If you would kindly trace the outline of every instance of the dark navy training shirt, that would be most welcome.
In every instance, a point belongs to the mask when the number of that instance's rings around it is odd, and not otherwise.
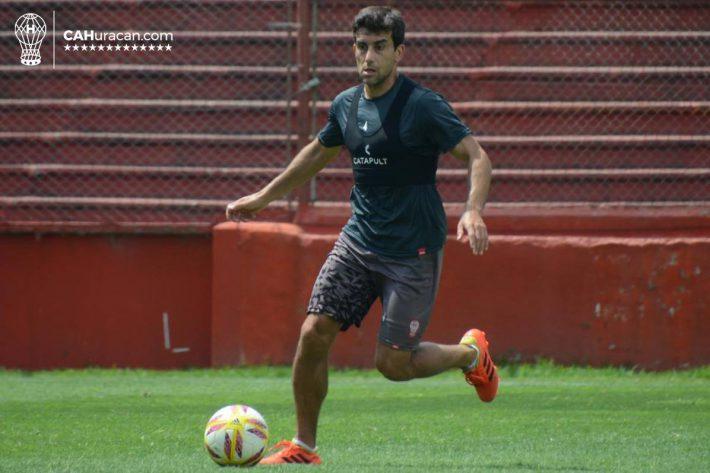
[[[435,252],[444,245],[446,234],[446,221],[440,197],[434,185],[386,186],[364,186],[356,183],[351,193],[351,203],[353,215],[342,231],[368,249],[382,255],[394,257],[409,257],[426,252]],[[439,95],[430,90],[416,84],[398,117],[389,117],[398,119],[399,138],[404,152],[410,151],[413,161],[417,156],[431,156],[435,158],[453,148],[472,131],[455,115],[449,104]],[[402,86],[404,78],[401,74],[392,88],[384,95],[374,99],[366,99],[363,92],[358,103],[357,118],[357,128],[364,141],[373,137],[382,127],[388,112]],[[329,112],[328,121],[318,135],[319,141],[326,147],[344,146],[348,116],[357,87],[353,87],[341,93],[334,99]]]

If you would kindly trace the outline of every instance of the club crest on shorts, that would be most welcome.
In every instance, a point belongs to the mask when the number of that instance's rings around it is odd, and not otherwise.
[[[409,337],[414,337],[416,334],[418,330],[420,325],[419,321],[415,320],[410,321],[409,331]]]

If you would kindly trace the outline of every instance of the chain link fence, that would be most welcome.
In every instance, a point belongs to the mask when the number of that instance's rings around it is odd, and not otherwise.
[[[0,226],[111,224],[171,228],[208,226],[221,220],[226,202],[263,187],[324,124],[331,98],[356,83],[350,24],[363,3],[343,0],[120,1],[0,1]],[[407,23],[406,52],[400,71],[445,96],[491,157],[495,170],[489,205],[561,205],[614,203],[627,206],[706,205],[710,204],[710,5],[702,1],[435,1],[405,0],[388,3],[400,8]],[[352,182],[347,153],[343,154],[302,191],[273,206],[266,218],[288,218],[298,202],[346,202]],[[439,189],[446,202],[464,202],[468,182],[462,164],[447,155],[440,160]],[[39,21],[22,15],[37,14],[46,25],[39,66],[22,65],[18,24],[27,44],[42,30]]]

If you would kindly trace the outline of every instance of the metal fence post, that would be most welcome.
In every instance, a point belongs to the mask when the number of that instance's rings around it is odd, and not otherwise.
[[[308,144],[310,134],[310,109],[309,105],[311,94],[311,90],[307,85],[310,73],[311,47],[309,34],[311,21],[310,10],[310,0],[297,0],[297,7],[298,34],[297,41],[297,57],[298,61],[297,78],[298,89],[297,98],[297,142],[299,150]],[[298,207],[296,216],[302,213],[309,204],[310,190],[310,182],[305,184],[297,191],[298,197]]]

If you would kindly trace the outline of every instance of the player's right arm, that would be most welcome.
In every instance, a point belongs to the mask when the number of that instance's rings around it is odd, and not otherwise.
[[[316,138],[299,152],[283,172],[276,177],[267,185],[256,193],[245,196],[227,205],[226,212],[227,220],[243,220],[251,218],[259,211],[265,207],[271,202],[280,198],[306,182],[328,164],[339,152],[341,146],[326,147]]]

